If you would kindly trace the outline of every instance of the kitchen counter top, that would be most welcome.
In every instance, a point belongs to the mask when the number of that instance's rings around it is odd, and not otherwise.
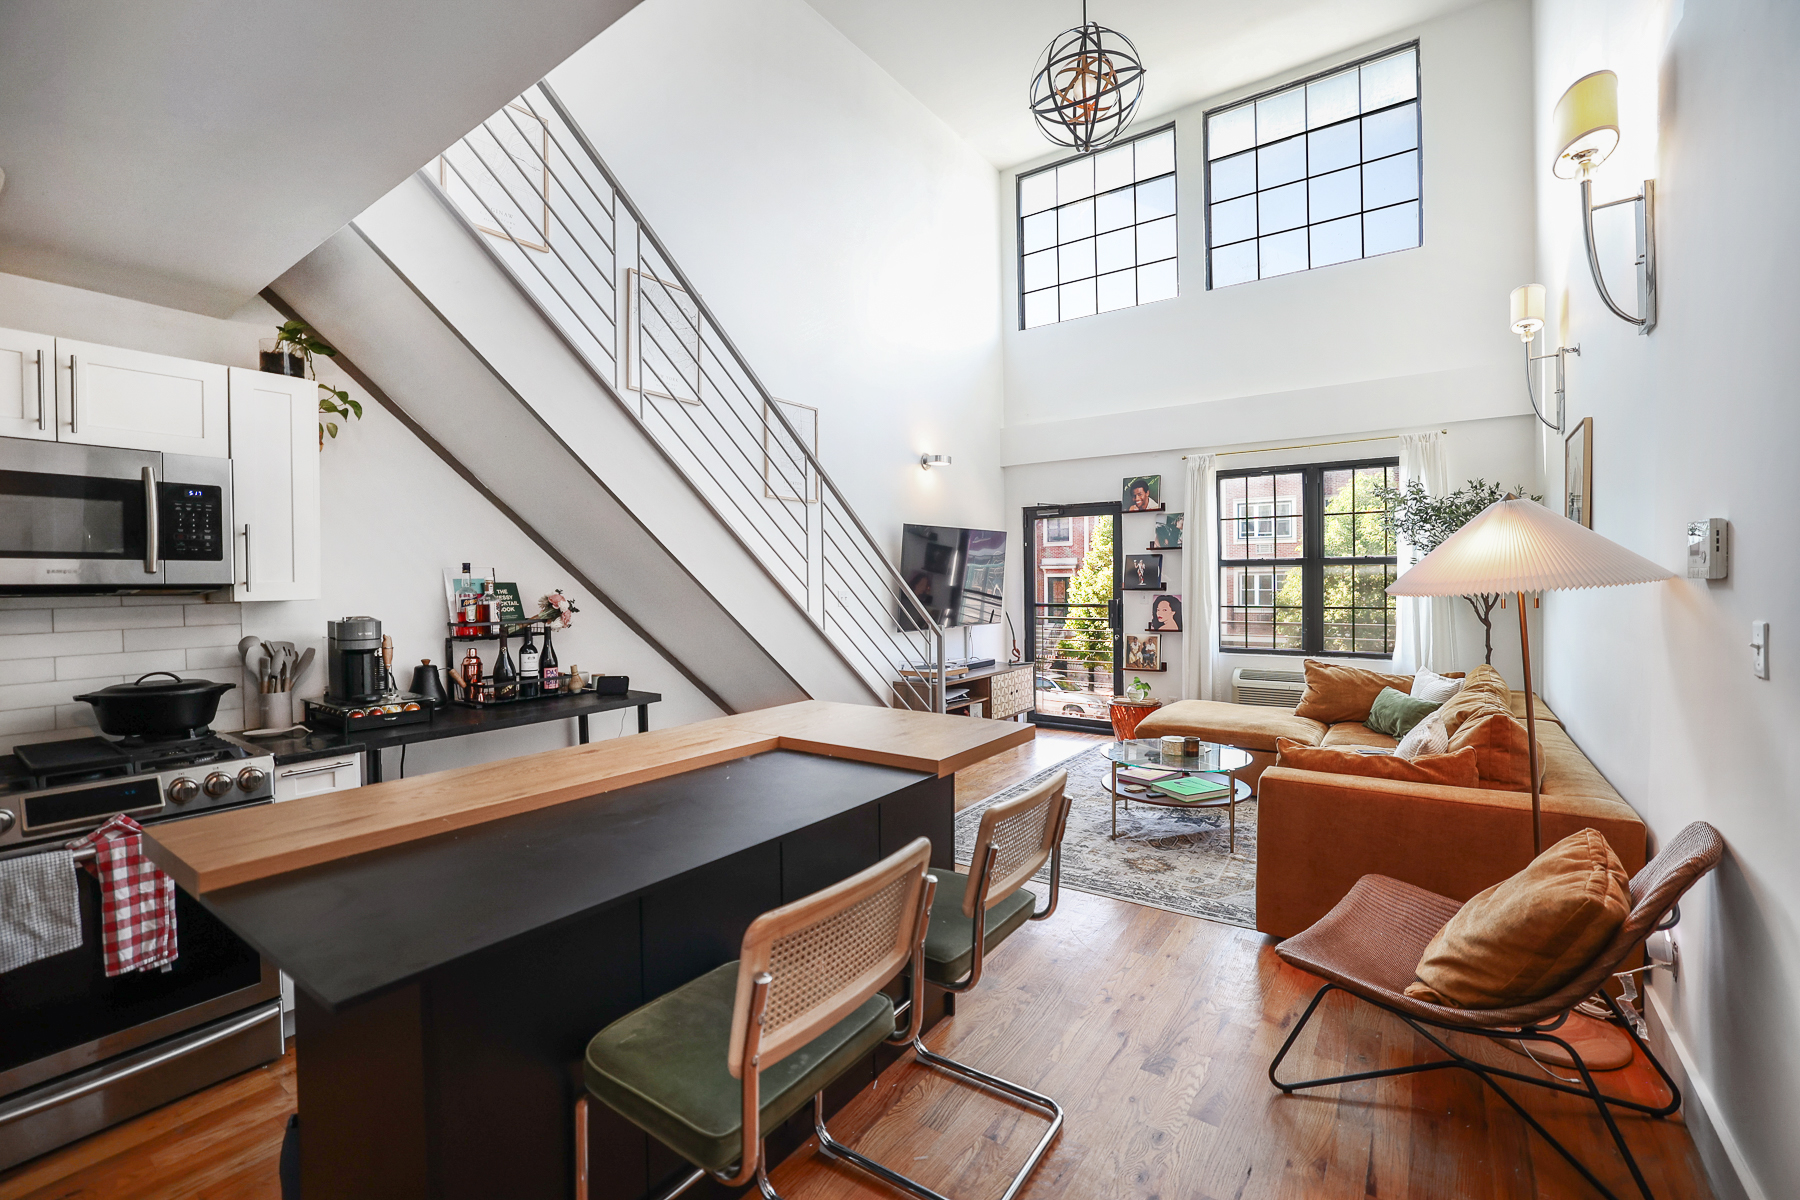
[[[1033,725],[819,701],[806,701],[664,730],[305,798],[284,804],[220,813],[157,826],[145,838],[146,853],[188,892],[201,894],[693,771],[719,763],[783,749],[916,771],[939,777],[1034,738]],[[372,736],[356,735],[367,746]]]

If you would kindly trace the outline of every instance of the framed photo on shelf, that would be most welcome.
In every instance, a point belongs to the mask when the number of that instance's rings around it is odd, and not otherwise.
[[[1565,517],[1588,528],[1592,529],[1592,417],[1587,417],[1575,424],[1565,441]]]
[[[1157,523],[1154,529],[1152,547],[1158,549],[1178,549],[1182,547],[1184,513],[1168,511]]]
[[[1163,507],[1160,496],[1161,475],[1127,477],[1123,482],[1123,503],[1125,512],[1153,512],[1162,511]]]
[[[1165,594],[1154,596],[1151,605],[1151,615],[1147,631],[1156,632],[1180,632],[1182,628],[1182,605],[1180,596]]]
[[[1126,658],[1124,666],[1128,670],[1138,670],[1155,671],[1161,669],[1160,645],[1160,634],[1126,635]]]
[[[1126,554],[1124,562],[1122,586],[1124,590],[1160,590],[1164,585],[1162,577],[1162,556],[1158,554]]]

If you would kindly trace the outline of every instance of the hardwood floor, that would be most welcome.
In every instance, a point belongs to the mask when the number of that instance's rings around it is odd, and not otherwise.
[[[1056,1096],[1069,1114],[1063,1131],[1020,1200],[1200,1200],[1268,1197],[1505,1198],[1589,1197],[1593,1191],[1497,1097],[1463,1073],[1438,1072],[1283,1096],[1266,1080],[1267,1063],[1320,982],[1279,962],[1270,939],[1252,932],[1068,890],[1055,917],[1018,930],[989,960],[984,979],[930,1039],[935,1049]],[[295,1103],[292,1051],[279,1061],[0,1175],[0,1200],[207,1198],[277,1200],[276,1164],[283,1126]],[[994,1198],[1044,1126],[1041,1119],[905,1061],[886,1073],[833,1123],[840,1139],[951,1196]],[[1394,1018],[1340,995],[1326,1002],[1284,1066],[1284,1077],[1328,1074],[1426,1060],[1430,1048]],[[1620,1121],[1658,1197],[1710,1197],[1693,1144],[1679,1118],[1658,1122],[1630,1115]],[[1532,1088],[1522,1102],[1621,1196],[1636,1192],[1591,1106]],[[1041,731],[1038,740],[957,775],[959,809],[1088,748],[1098,737]],[[777,1168],[772,1180],[787,1200],[889,1200],[894,1194],[807,1149]],[[1602,1076],[1603,1086],[1643,1098],[1656,1086],[1646,1063]],[[1527,1070],[1505,1052],[1481,1044],[1472,1051]]]

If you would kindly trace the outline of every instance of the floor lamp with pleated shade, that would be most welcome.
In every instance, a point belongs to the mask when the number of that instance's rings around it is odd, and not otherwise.
[[[1518,603],[1527,721],[1534,855],[1542,852],[1540,783],[1528,630],[1524,602],[1525,593],[1648,583],[1676,577],[1674,573],[1533,501],[1511,496],[1490,505],[1399,577],[1386,591],[1394,596],[1458,596],[1514,593]]]

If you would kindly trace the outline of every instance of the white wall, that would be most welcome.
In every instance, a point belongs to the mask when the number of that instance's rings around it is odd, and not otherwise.
[[[1001,396],[996,171],[803,0],[659,0],[638,7],[551,74],[550,81],[772,394],[821,409],[821,461],[885,550],[897,555],[902,523],[917,522],[1004,528],[998,454]],[[954,468],[925,472],[917,461],[924,451],[953,455]],[[999,646],[995,630],[979,634],[976,650]]]
[[[1094,455],[1224,446],[1436,425],[1526,412],[1518,343],[1505,332],[1506,295],[1531,269],[1530,135],[1520,110],[1530,72],[1530,13],[1526,0],[1493,0],[1173,113],[1177,132],[1181,293],[1177,299],[1029,330],[1016,329],[1015,170],[1000,177],[1007,321],[1004,461],[1010,465]],[[1418,249],[1210,291],[1204,290],[1203,111],[1414,38],[1420,40],[1424,240]]]
[[[314,698],[324,691],[324,622],[347,615],[377,615],[396,642],[395,669],[403,688],[422,657],[442,665],[445,610],[441,570],[468,560],[517,582],[528,599],[562,586],[582,608],[572,629],[555,638],[562,665],[632,677],[633,688],[661,692],[666,699],[651,709],[653,729],[720,715],[717,709],[599,603],[579,592],[550,559],[373,400],[325,363],[320,373],[362,400],[365,418],[348,424],[322,451],[322,597],[318,601],[207,603],[201,598],[80,598],[53,605],[25,597],[0,603],[0,746],[86,733],[87,707],[69,700],[75,692],[159,668],[241,682],[221,705],[220,730],[244,728],[241,689],[250,682],[234,669],[236,641],[245,633],[318,647],[319,659],[300,693]],[[282,319],[260,300],[226,321],[0,273],[0,325],[242,367],[256,365],[257,343]],[[427,743],[408,750],[407,772],[413,774],[573,744],[573,721]],[[619,723],[605,714],[591,721],[595,738],[618,735]],[[397,756],[389,752],[389,778],[397,772]]]
[[[1024,508],[1041,504],[1078,503],[1118,500],[1124,480],[1141,475],[1160,475],[1165,506],[1170,511],[1192,512],[1181,451],[1168,450],[1075,459],[1006,467],[1006,505],[1012,529],[1023,532]],[[1508,486],[1532,482],[1532,418],[1506,417],[1445,425],[1450,477],[1454,486],[1477,477]],[[1395,456],[1399,445],[1386,429],[1359,433],[1379,440],[1310,450],[1259,450],[1255,445],[1230,447],[1231,457],[1221,459],[1221,470]],[[1231,671],[1242,666],[1298,671],[1300,664],[1295,656],[1222,652],[1215,661],[1214,698],[1229,699]],[[1522,682],[1515,614],[1510,610],[1494,612],[1494,665],[1516,686]],[[1141,676],[1152,686],[1152,696],[1166,702],[1180,699],[1180,639],[1199,635],[1192,627],[1176,635],[1164,635],[1162,651],[1170,670]],[[1023,648],[1024,604],[1030,593],[1022,549],[1009,560],[1008,606]],[[1482,661],[1482,629],[1472,612],[1458,602],[1459,667],[1469,667]],[[1147,553],[1155,516],[1127,513],[1122,518],[1122,543],[1117,553]],[[1133,632],[1146,628],[1151,592],[1125,592],[1125,630]],[[1181,571],[1185,551],[1162,551],[1167,593],[1182,594]],[[1195,529],[1190,516],[1187,531]]]
[[[1800,870],[1800,786],[1790,747],[1800,708],[1800,571],[1790,506],[1800,422],[1794,387],[1800,364],[1792,317],[1800,244],[1791,232],[1793,197],[1800,184],[1800,134],[1789,82],[1800,59],[1800,6],[1751,0],[1540,0],[1537,10],[1535,175],[1539,208],[1539,272],[1551,295],[1552,332],[1583,349],[1569,369],[1570,418],[1594,418],[1594,529],[1680,572],[1686,522],[1712,516],[1731,520],[1731,578],[1547,596],[1543,658],[1549,699],[1575,738],[1665,842],[1691,820],[1710,821],[1729,843],[1725,862],[1682,903],[1680,980],[1655,972],[1652,1009],[1690,1083],[1687,1116],[1720,1196],[1800,1196],[1800,1142],[1793,1134],[1800,1103]],[[1648,338],[1603,311],[1587,272],[1579,228],[1577,186],[1550,177],[1552,108],[1570,82],[1597,68],[1618,72],[1622,143],[1596,175],[1596,200],[1626,196],[1654,176],[1662,320]],[[1602,256],[1616,295],[1632,305],[1628,206],[1599,214]],[[1770,680],[1753,678],[1747,635],[1752,619],[1773,622]],[[1543,439],[1547,491],[1562,492],[1561,448]]]

